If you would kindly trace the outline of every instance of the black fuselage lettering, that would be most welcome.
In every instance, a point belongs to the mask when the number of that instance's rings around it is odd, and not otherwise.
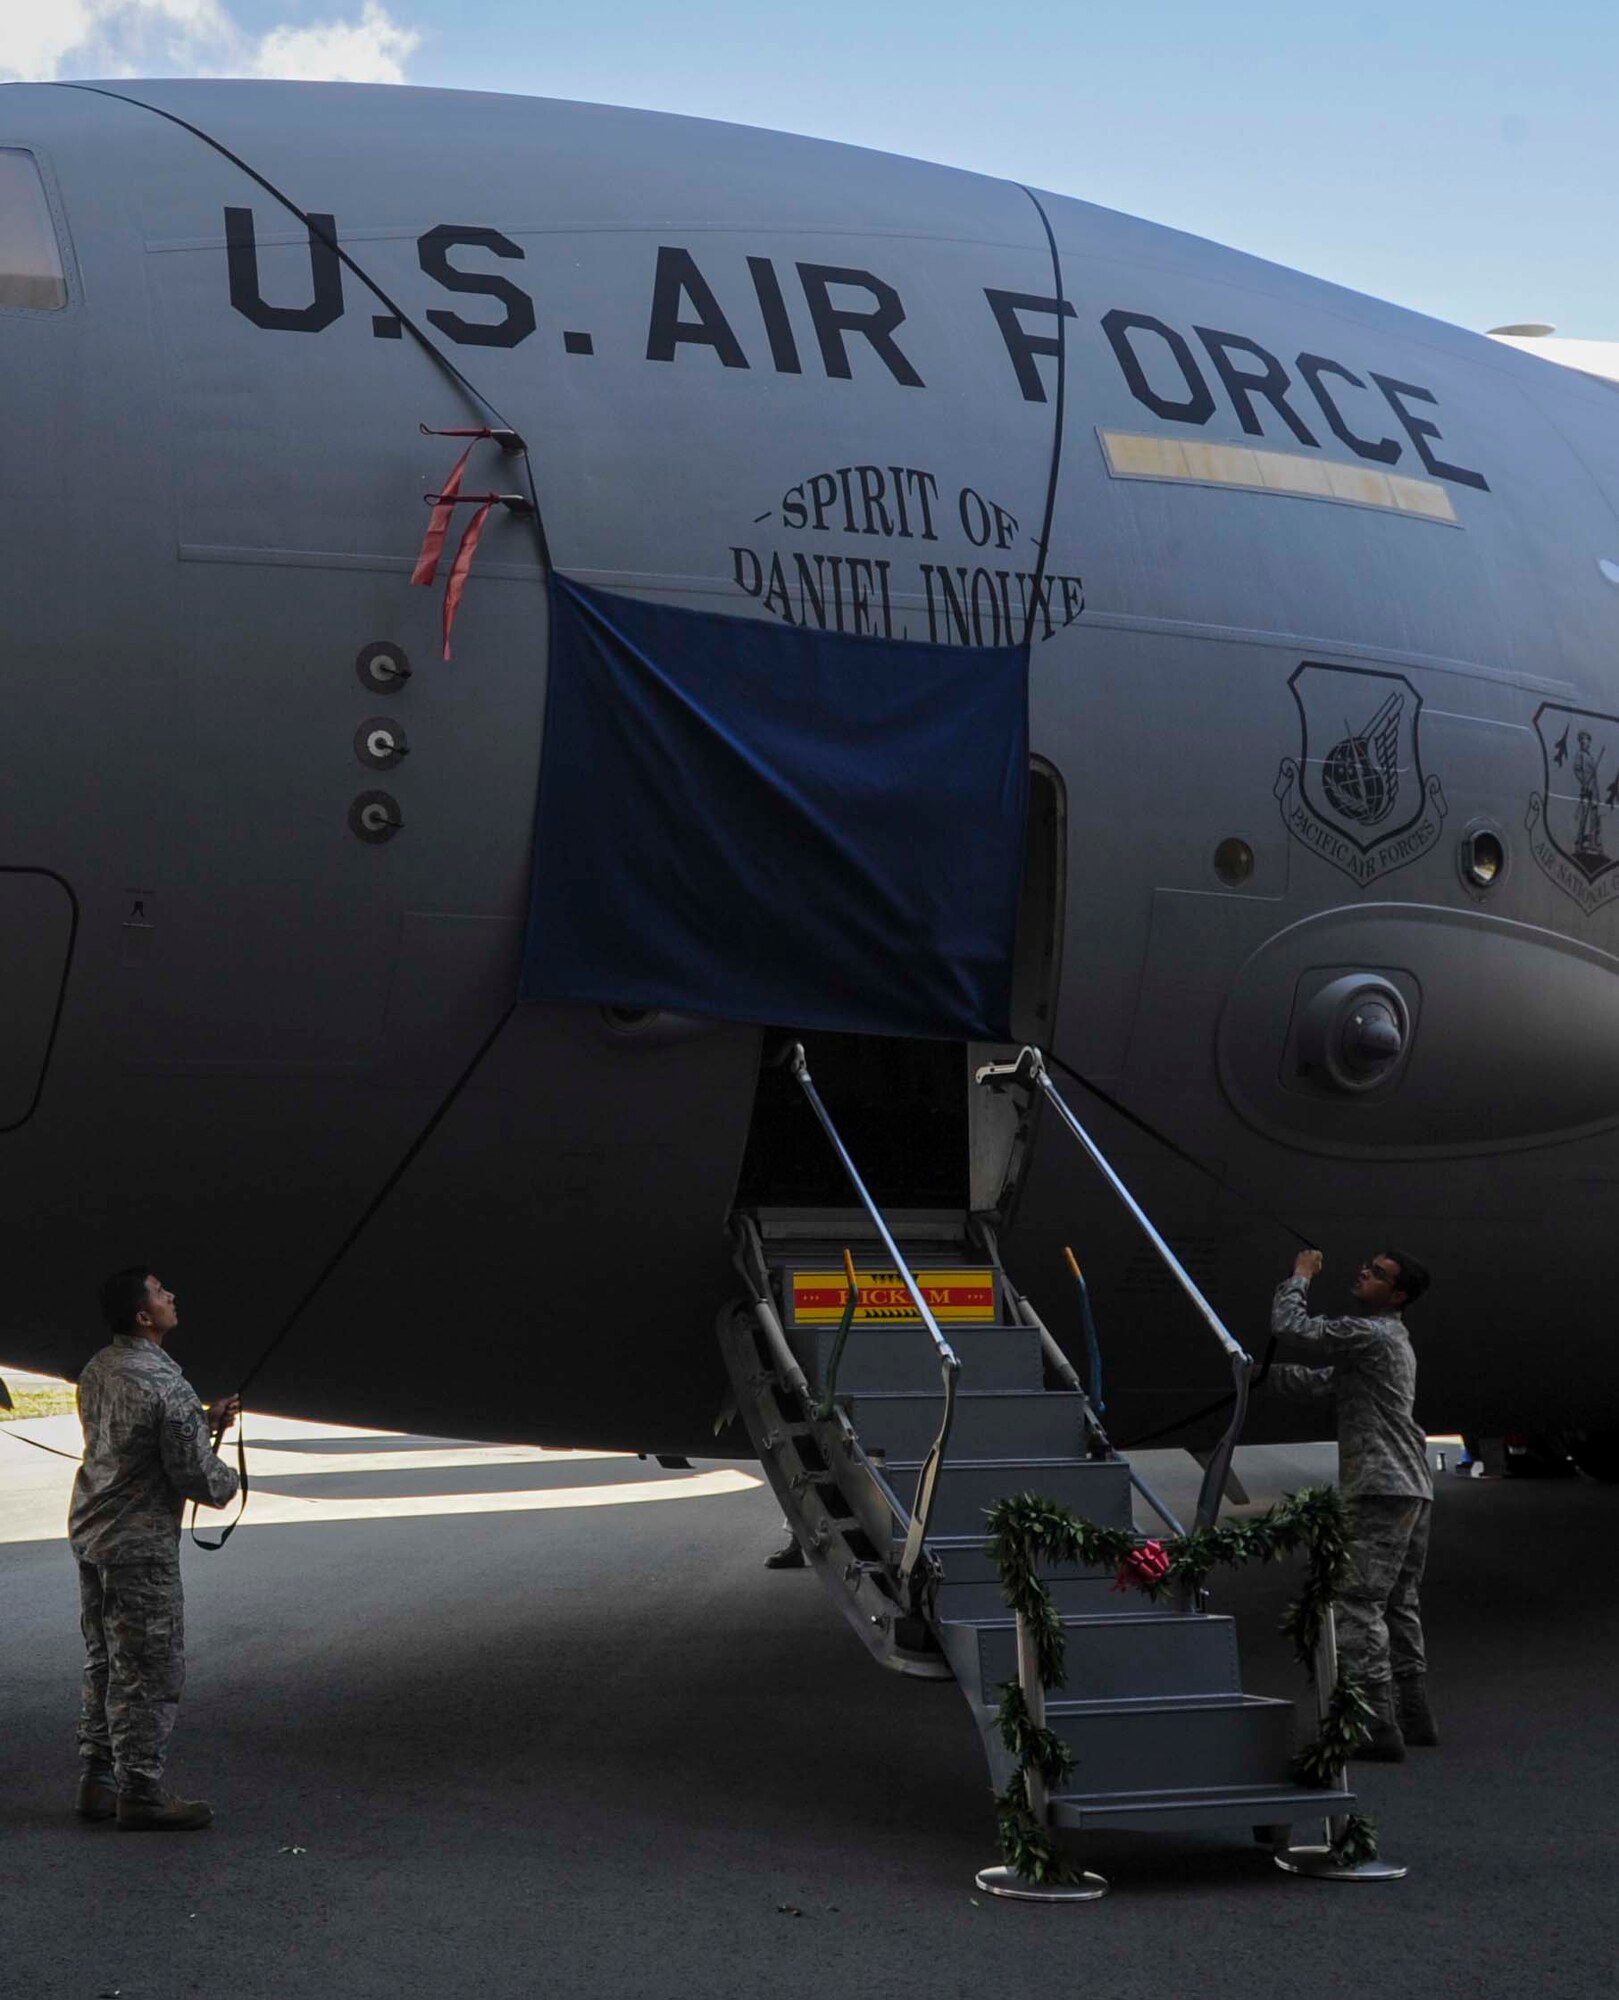
[[[1488,484],[1484,476],[1473,470],[1453,465],[1437,458],[1429,447],[1428,439],[1441,440],[1441,434],[1435,425],[1405,407],[1404,398],[1413,398],[1437,407],[1437,398],[1425,388],[1369,371],[1407,433],[1424,465],[1436,477],[1488,492]]]
[[[505,259],[523,259],[523,249],[500,231],[484,227],[439,225],[418,239],[418,259],[423,272],[452,293],[492,297],[505,307],[504,317],[495,321],[470,320],[443,308],[429,308],[425,315],[430,323],[458,344],[511,349],[535,331],[535,310],[531,297],[501,274],[463,271],[450,262],[450,250],[463,247],[481,249]]]
[[[1310,353],[1302,353],[1297,358],[1296,365],[1334,435],[1361,458],[1384,464],[1395,464],[1401,455],[1400,444],[1390,436],[1374,441],[1361,437],[1350,428],[1337,403],[1324,384],[1321,377],[1330,374],[1358,389],[1365,389],[1364,382],[1336,361]]]
[[[1319,442],[1287,403],[1286,392],[1290,381],[1279,359],[1248,337],[1198,325],[1194,329],[1214,364],[1244,432],[1255,437],[1264,435],[1264,425],[1252,406],[1255,395],[1267,401],[1301,443],[1314,448]],[[1239,367],[1232,354],[1246,355],[1261,365],[1257,370]]]
[[[679,345],[710,346],[725,368],[749,368],[742,346],[690,252],[678,246],[659,246],[646,352],[648,361],[674,362]],[[689,301],[697,317],[682,318],[682,305]]]
[[[858,635],[869,635],[872,630],[870,615],[870,595],[874,580],[873,566],[869,559],[855,557],[845,558],[848,577],[852,630]]]
[[[868,272],[856,269],[800,263],[797,267],[828,378],[850,379],[853,373],[847,349],[847,335],[863,337],[896,382],[904,386],[923,387],[923,380],[892,337],[906,316],[896,288]],[[876,303],[866,311],[834,303],[831,295],[833,288],[867,291]]]
[[[777,273],[769,257],[750,256],[747,260],[771,352],[772,363],[778,373],[801,374],[801,363]]]
[[[1133,397],[1158,416],[1172,422],[1205,426],[1216,409],[1215,399],[1185,339],[1174,327],[1152,315],[1114,308],[1100,322]],[[1258,403],[1268,404],[1299,443],[1316,450],[1320,443],[1288,399],[1293,383],[1280,359],[1246,335],[1199,325],[1195,327],[1242,430],[1251,437],[1266,435]],[[1369,437],[1352,427],[1328,379],[1367,394],[1367,383],[1339,360],[1303,351],[1294,364],[1335,438],[1361,459],[1392,467],[1403,458],[1403,446],[1394,436]],[[1442,442],[1439,427],[1410,406],[1412,401],[1438,407],[1431,390],[1369,370],[1367,374],[1396,416],[1427,471],[1437,478],[1489,491],[1483,474],[1438,458],[1430,443]],[[1179,380],[1166,380],[1166,362],[1172,363]],[[1148,364],[1155,364],[1155,378],[1149,379]]]
[[[922,540],[933,541],[938,539],[933,520],[932,499],[937,493],[937,479],[931,472],[905,467],[904,477],[919,505],[922,519]]]
[[[864,523],[862,531],[867,534],[878,533],[889,538],[896,532],[884,501],[885,484],[881,468],[871,465],[862,465],[856,468],[864,511]]]
[[[338,252],[335,220],[331,215],[311,212],[306,219],[313,295],[310,304],[299,307],[271,306],[261,294],[254,215],[251,209],[227,206],[224,211],[230,304],[261,329],[315,333],[332,324],[344,311],[341,264]]]
[[[813,527],[816,531],[826,531],[828,513],[838,498],[838,483],[832,475],[823,473],[813,476],[806,484],[810,506],[814,514]]]
[[[992,519],[987,503],[972,487],[963,487],[958,498],[958,511],[963,531],[971,545],[977,549],[987,546],[993,531]]]
[[[1040,356],[1056,358],[1060,367],[1063,350],[1063,318],[1074,316],[1076,309],[1068,300],[985,288],[985,295],[996,321],[1025,401],[1044,403],[1047,399],[1046,388],[1034,360]],[[1055,317],[1056,327],[1052,333],[1032,333],[1023,326],[1020,314],[1039,313]]]
[[[1161,417],[1173,421],[1205,425],[1215,411],[1215,401],[1182,334],[1154,316],[1114,309],[1103,317],[1102,326],[1135,399]],[[1150,334],[1167,349],[1181,375],[1182,398],[1162,394],[1152,386],[1131,335],[1135,333]]]

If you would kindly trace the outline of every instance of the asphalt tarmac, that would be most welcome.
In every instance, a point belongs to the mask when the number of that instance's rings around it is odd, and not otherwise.
[[[1286,1878],[1245,1838],[1115,1836],[1085,1851],[1114,1893],[1092,1905],[1050,1909],[993,1902],[974,1889],[974,1871],[996,1858],[985,1767],[955,1688],[897,1678],[871,1665],[811,1575],[763,1570],[779,1518],[748,1466],[671,1470],[628,1461],[339,1432],[256,1419],[258,1481],[247,1523],[220,1555],[186,1549],[190,1680],[171,1757],[171,1781],[216,1805],[209,1832],[139,1839],[72,1818],[72,1722],[80,1657],[73,1573],[60,1525],[72,1468],[0,1434],[0,1988],[8,2000],[304,2000],[531,2000],[759,2000],[759,1995],[1096,1996],[1470,1996],[1578,2000],[1616,1990],[1616,1728],[1612,1695],[1619,1612],[1611,1553],[1619,1491],[1579,1482],[1441,1480],[1427,1608],[1442,1745],[1397,1767],[1354,1767],[1402,1884],[1341,1886]],[[1295,1579],[1282,1567],[1220,1582],[1216,1607],[1238,1612],[1248,1686],[1270,1694],[1302,1691],[1275,1624]],[[1241,1466],[1257,1502],[1330,1466],[1325,1450],[1249,1451]],[[1184,1498],[1196,1474],[1177,1454],[1143,1454],[1143,1469]],[[1,1426],[72,1447],[71,1418]]]

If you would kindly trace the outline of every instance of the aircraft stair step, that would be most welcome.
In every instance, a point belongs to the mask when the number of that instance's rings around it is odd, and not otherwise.
[[[940,1571],[936,1592],[936,1616],[941,1625],[985,1620],[991,1622],[1009,1619],[996,1565],[983,1534],[951,1537],[930,1536],[927,1546]],[[1128,1597],[1114,1591],[1115,1572],[1112,1568],[1042,1563],[1040,1574],[1059,1612],[1066,1615],[1175,1616],[1182,1609],[1173,1595],[1155,1601],[1130,1590]]]
[[[926,1547],[936,1559],[945,1580],[957,1583],[984,1581],[998,1583],[999,1571],[984,1532],[970,1532],[949,1535],[931,1534]],[[1111,1594],[1117,1572],[1110,1566],[1041,1562],[1040,1575],[1044,1581],[1068,1580],[1102,1583]],[[1172,1595],[1158,1601],[1133,1591],[1113,1595],[1110,1607],[1123,1615],[1145,1616],[1156,1612],[1173,1613],[1181,1609]],[[1138,1528],[1135,1537],[1138,1545],[1151,1537]],[[1007,1614],[998,1612],[987,1615],[999,1617]]]
[[[1074,1458],[963,1460],[948,1453],[940,1473],[932,1523],[933,1533],[943,1536],[967,1536],[985,1532],[985,1512],[998,1498],[1033,1491],[1100,1525],[1133,1528],[1129,1468],[1123,1461]],[[889,1478],[902,1493],[913,1489],[921,1462],[888,1461]]]
[[[938,1390],[941,1365],[930,1338],[921,1327],[866,1327],[852,1326],[838,1367],[838,1394],[885,1390],[897,1392]],[[958,1384],[962,1390],[1039,1390],[1043,1387],[1044,1371],[1038,1331],[1020,1325],[951,1327],[950,1341],[962,1365]],[[801,1367],[816,1388],[824,1388],[836,1336],[836,1326],[792,1329],[789,1338]]]
[[[1229,1616],[1173,1612],[1169,1615],[1070,1615],[1063,1618],[1068,1696],[1103,1702],[1139,1698],[1236,1695],[1241,1686],[1234,1622]],[[994,1705],[1001,1686],[1017,1674],[1015,1621],[1004,1615],[999,1619],[960,1623],[941,1617],[941,1639],[969,1697]]]
[[[941,1627],[999,1619],[1009,1615],[998,1578],[954,1578],[946,1573],[935,1586],[936,1621]],[[1042,1571],[1042,1578],[1058,1612],[1065,1616],[1104,1615],[1114,1586],[1112,1572],[1055,1575]],[[1159,1608],[1163,1615],[1173,1615],[1176,1606],[1168,1601]],[[930,1540],[929,1550],[937,1553],[937,1545]]]
[[[1084,1398],[1069,1391],[958,1391],[947,1451],[948,1460],[1060,1459],[1083,1453],[1085,1443]],[[920,1462],[932,1447],[944,1414],[943,1394],[866,1390],[846,1398],[839,1394],[866,1449],[884,1454],[892,1463]]]
[[[1091,1792],[1150,1791],[1278,1784],[1290,1777],[1295,1705],[1255,1695],[1225,1694],[1104,1701],[1048,1700],[1046,1723],[1074,1753],[1074,1788]],[[998,1786],[1009,1779],[1014,1765],[994,1731],[984,1732]]]
[[[852,1247],[861,1263],[882,1254],[871,1218],[861,1206],[764,1206],[755,1211],[758,1230],[769,1263],[807,1263],[813,1256],[835,1267],[845,1246]],[[885,1220],[908,1257],[913,1251],[920,1262],[937,1261],[946,1254],[959,1257],[967,1240],[968,1214],[964,1208],[895,1208],[885,1209]]]
[[[1300,1786],[1263,1784],[1110,1792],[1078,1792],[1053,1794],[1049,1801],[1052,1823],[1073,1831],[1113,1829],[1149,1832],[1247,1826],[1255,1833],[1353,1810],[1356,1795],[1346,1790],[1324,1790]]]
[[[892,1238],[960,1360],[953,1425],[932,1491],[923,1569],[908,1577],[902,1564],[918,1554],[905,1523],[943,1413],[938,1351],[922,1324],[868,1319],[851,1327],[838,1363],[837,1416],[784,1424],[783,1336],[815,1393],[823,1392],[843,1308],[842,1257],[847,1246],[859,1272],[879,1272],[876,1230],[856,1214],[808,1210],[759,1213],[749,1281],[775,1304],[754,1317],[767,1336],[780,1328],[763,1378],[756,1341],[730,1355],[741,1407],[778,1496],[850,1624],[885,1665],[919,1677],[954,1676],[974,1714],[996,1791],[1009,1783],[1016,1763],[1001,1738],[997,1712],[1007,1683],[1017,1681],[1016,1628],[988,1545],[987,1511],[999,1499],[1034,1494],[1141,1543],[1164,1530],[1137,1527],[1130,1464],[1106,1451],[1100,1425],[1087,1426],[1085,1397],[1057,1387],[1039,1326],[994,1323],[1017,1300],[989,1233],[948,1211],[891,1217]],[[1073,1755],[1073,1772],[1049,1802],[1051,1822],[1062,1829],[1139,1831],[1248,1827],[1263,1842],[1353,1806],[1353,1793],[1299,1786],[1291,1769],[1299,1731],[1294,1703],[1242,1692],[1234,1620],[1192,1608],[1186,1593],[1117,1592],[1113,1568],[1042,1562],[1039,1572],[1062,1619],[1066,1683],[1045,1696],[1045,1721]],[[861,1279],[868,1312],[905,1311],[892,1273]]]

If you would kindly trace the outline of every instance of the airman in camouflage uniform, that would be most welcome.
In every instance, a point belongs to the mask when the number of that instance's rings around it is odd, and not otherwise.
[[[180,1830],[206,1826],[212,1815],[205,1802],[177,1800],[161,1788],[162,1770],[186,1670],[178,1539],[185,1500],[221,1508],[239,1491],[240,1479],[211,1449],[210,1415],[216,1437],[238,1411],[233,1397],[207,1413],[162,1342],[177,1321],[173,1296],[139,1265],[117,1274],[102,1288],[102,1307],[115,1338],[90,1360],[80,1378],[77,1396],[85,1449],[70,1501],[69,1540],[78,1564],[86,1660],[78,1737],[81,1771],[77,1810],[86,1819],[112,1818],[127,1830]]]
[[[1351,1296],[1366,1309],[1362,1315],[1311,1317],[1306,1310],[1309,1281],[1322,1267],[1319,1251],[1303,1251],[1274,1297],[1270,1327],[1284,1348],[1326,1365],[1274,1367],[1269,1382],[1287,1394],[1336,1403],[1341,1488],[1350,1516],[1352,1570],[1337,1605],[1338,1640],[1345,1660],[1362,1682],[1377,1719],[1360,1755],[1386,1761],[1402,1759],[1406,1742],[1432,1746],[1438,1739],[1427,1699],[1425,1651],[1418,1593],[1427,1555],[1433,1490],[1424,1432],[1412,1416],[1417,1364],[1400,1310],[1427,1290],[1428,1274],[1416,1261],[1397,1252],[1377,1253],[1360,1268]]]

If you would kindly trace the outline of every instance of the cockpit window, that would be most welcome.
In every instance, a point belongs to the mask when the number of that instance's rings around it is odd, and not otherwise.
[[[58,242],[40,172],[32,155],[20,149],[0,147],[0,307],[45,311],[61,310],[68,303],[68,292]]]

